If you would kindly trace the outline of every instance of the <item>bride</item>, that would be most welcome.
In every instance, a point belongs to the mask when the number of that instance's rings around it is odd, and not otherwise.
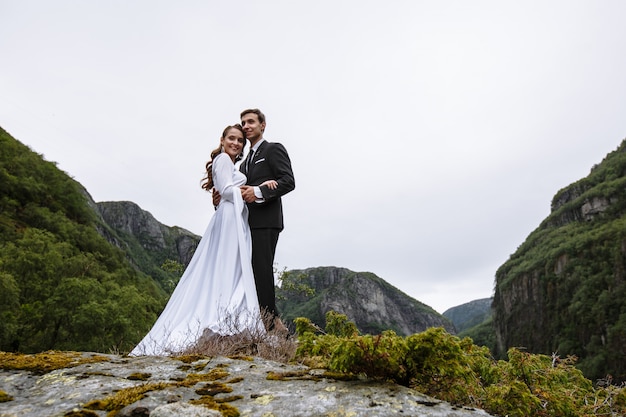
[[[251,262],[251,240],[248,222],[248,210],[241,196],[240,187],[246,183],[246,177],[235,167],[235,163],[241,159],[246,140],[242,127],[238,124],[225,128],[220,141],[220,147],[211,152],[211,160],[206,164],[207,174],[201,187],[209,192],[214,187],[220,194],[222,198],[191,260],[163,311],[150,331],[129,355],[164,355],[180,353],[195,344],[205,331],[227,335],[249,330],[263,331]],[[276,180],[263,183],[273,189],[277,186]]]

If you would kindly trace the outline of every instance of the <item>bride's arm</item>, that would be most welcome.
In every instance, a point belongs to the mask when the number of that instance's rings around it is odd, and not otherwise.
[[[214,159],[212,168],[213,170],[213,178],[215,190],[219,192],[222,200],[233,201],[233,193],[236,188],[233,182],[233,174],[234,164],[227,154],[224,153],[219,155]]]

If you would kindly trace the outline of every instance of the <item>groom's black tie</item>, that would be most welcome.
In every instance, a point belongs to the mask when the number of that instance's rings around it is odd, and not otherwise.
[[[254,150],[251,149],[247,157],[246,164],[246,174],[250,173],[249,172],[249,170],[250,164],[254,154]]]

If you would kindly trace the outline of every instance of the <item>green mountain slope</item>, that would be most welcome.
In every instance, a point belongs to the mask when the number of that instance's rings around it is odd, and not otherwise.
[[[442,315],[450,320],[454,325],[458,332],[463,332],[463,331],[480,324],[491,317],[492,314],[491,309],[492,298],[485,298],[483,299],[474,300],[464,304],[450,308],[442,313]]]
[[[594,168],[588,176],[561,190],[553,197],[551,213],[497,271],[494,299],[494,321],[499,352],[503,354],[511,346],[524,346],[531,352],[550,354],[554,352],[561,356],[576,355],[579,359],[579,366],[588,378],[595,379],[611,374],[616,380],[626,380],[626,141]]]
[[[0,350],[30,352],[54,349],[93,351],[128,350],[145,334],[164,305],[166,294],[152,279],[132,266],[123,251],[112,245],[97,232],[102,225],[81,186],[50,162],[13,138],[0,127]]]
[[[442,327],[452,334],[456,331],[450,321],[428,306],[410,297],[371,272],[355,272],[344,268],[330,267],[318,267],[301,270],[289,270],[283,276],[283,285],[277,289],[277,306],[287,323],[297,317],[306,317],[323,329],[325,325],[325,315],[330,310],[346,315],[350,321],[354,322],[363,334],[378,334],[386,330],[393,330],[400,335],[409,335],[423,331],[430,327]]]

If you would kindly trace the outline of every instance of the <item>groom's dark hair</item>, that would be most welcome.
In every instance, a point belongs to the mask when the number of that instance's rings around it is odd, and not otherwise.
[[[260,110],[255,108],[256,109],[248,109],[241,112],[240,117],[241,118],[243,118],[244,115],[251,113],[256,114],[260,123],[264,123],[265,121],[265,116]]]

